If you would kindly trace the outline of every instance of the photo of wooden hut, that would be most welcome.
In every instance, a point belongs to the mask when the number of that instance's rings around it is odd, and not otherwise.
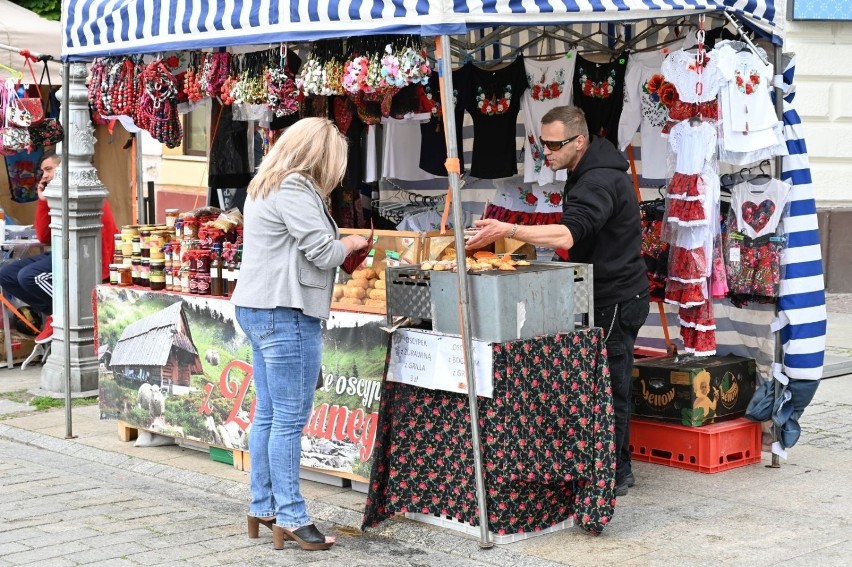
[[[128,325],[112,350],[109,365],[116,378],[138,383],[145,382],[158,386],[165,391],[174,393],[174,387],[189,388],[192,375],[203,374],[202,364],[197,350],[193,342],[186,315],[183,310],[183,302],[179,301],[149,316]]]

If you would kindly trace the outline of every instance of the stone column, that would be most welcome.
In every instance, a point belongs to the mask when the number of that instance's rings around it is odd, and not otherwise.
[[[69,77],[63,77],[69,84],[69,122],[67,135],[69,160],[69,227],[62,226],[62,178],[65,174],[61,167],[45,191],[51,214],[51,246],[53,262],[53,322],[54,332],[50,357],[43,368],[41,382],[42,389],[56,393],[65,391],[64,359],[65,355],[64,332],[66,325],[70,330],[70,368],[72,393],[98,390],[98,363],[94,345],[94,322],[92,304],[92,291],[101,279],[101,212],[103,201],[108,192],[99,179],[92,161],[95,141],[94,128],[90,120],[86,82],[88,71],[86,64],[71,63]],[[69,244],[69,257],[70,321],[64,321],[64,306],[62,243],[67,236]],[[61,143],[56,149],[59,155],[66,151]]]

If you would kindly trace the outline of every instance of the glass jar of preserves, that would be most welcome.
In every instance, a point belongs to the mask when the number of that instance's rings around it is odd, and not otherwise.
[[[150,287],[150,259],[143,257],[141,261],[140,277],[141,281],[141,285],[144,287]]]
[[[180,291],[184,293],[190,293],[190,287],[189,268],[184,267],[180,269]]]
[[[132,267],[123,263],[122,265],[118,267],[118,284],[121,286],[129,286],[133,284]]]
[[[198,232],[199,226],[197,218],[189,216],[183,218],[183,235],[184,239],[188,239],[193,240],[198,238]]]
[[[141,236],[133,236],[132,239],[132,255],[141,255],[141,248],[142,250],[141,241]]]
[[[165,263],[161,260],[150,260],[150,267],[149,282],[151,290],[156,291],[164,290],[166,288],[165,271]]]
[[[134,258],[131,265],[132,275],[132,285],[141,285],[141,259]]]
[[[167,227],[174,227],[177,219],[179,215],[179,209],[172,208],[168,209],[165,209],[165,223]]]
[[[111,285],[119,285],[119,270],[120,264],[112,263],[109,267],[109,280]]]
[[[123,238],[121,245],[120,250],[123,256],[128,257],[133,256],[133,246],[132,237],[128,238]]]

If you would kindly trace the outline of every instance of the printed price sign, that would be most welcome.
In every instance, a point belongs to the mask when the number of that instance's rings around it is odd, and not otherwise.
[[[464,357],[461,338],[457,336],[436,334],[424,331],[403,329],[395,331],[392,337],[391,357],[387,375],[389,381],[403,383],[424,388],[460,393],[467,393],[467,384],[464,366]],[[493,397],[493,365],[491,344],[483,341],[472,340],[472,349],[477,395],[489,398]]]

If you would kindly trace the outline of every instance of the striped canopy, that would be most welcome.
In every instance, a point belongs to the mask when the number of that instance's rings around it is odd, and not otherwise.
[[[691,15],[701,12],[728,10],[760,34],[781,44],[786,0],[615,0],[331,0],[292,0],[285,2],[268,0],[70,0],[63,3],[63,60],[80,60],[99,56],[270,43],[283,41],[294,42],[358,35],[393,33],[417,34],[426,36],[463,34],[476,27],[503,25],[554,25],[589,22],[642,20]]]

